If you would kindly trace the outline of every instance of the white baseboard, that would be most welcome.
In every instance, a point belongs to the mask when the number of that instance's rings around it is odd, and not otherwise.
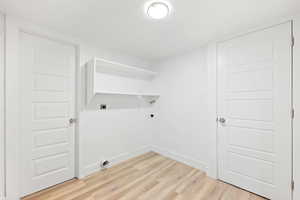
[[[148,147],[144,147],[131,152],[124,153],[120,154],[119,155],[108,159],[110,162],[110,166],[112,166],[120,163],[129,159],[146,153],[151,151],[152,150],[150,146],[146,146]],[[78,177],[80,178],[84,178],[84,177],[89,175],[100,170],[100,164],[99,162],[88,165],[84,168],[83,173]]]
[[[145,147],[144,147],[132,152],[126,153],[124,153],[110,159],[111,165],[112,166],[124,161],[125,161],[134,157],[147,153],[151,151],[151,147],[149,146]]]
[[[160,148],[156,146],[148,146],[136,150],[131,152],[124,153],[109,159],[111,166],[118,164],[129,159],[143,154],[152,151],[160,154],[164,156],[185,164],[208,173],[208,170],[207,165],[202,162],[189,157]],[[100,170],[101,170],[99,162],[88,165],[84,168],[83,172],[79,178],[82,178]]]
[[[208,172],[208,168],[207,165],[202,162],[191,158],[187,156],[181,155],[177,153],[171,152],[167,150],[160,148],[156,146],[153,146],[151,147],[152,151],[153,151],[160,154],[164,156],[172,159],[190,166],[203,171],[207,173]]]

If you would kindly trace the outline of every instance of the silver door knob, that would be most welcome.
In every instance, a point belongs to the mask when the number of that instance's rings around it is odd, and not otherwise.
[[[226,119],[221,117],[221,118],[218,119],[218,120],[221,124],[225,124],[226,123]]]
[[[76,123],[77,119],[73,118],[71,118],[70,117],[69,122],[70,125]]]

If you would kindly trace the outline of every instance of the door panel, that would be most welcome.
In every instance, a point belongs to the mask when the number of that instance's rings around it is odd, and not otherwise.
[[[281,25],[255,32],[227,41],[218,44],[218,116],[226,119],[225,123],[218,123],[219,149],[219,175],[220,179],[250,191],[269,198],[281,200],[286,200],[291,199],[291,154],[291,143],[292,139],[291,134],[291,55],[291,23],[286,23]]]
[[[261,130],[257,129],[241,127],[235,127],[233,126],[229,128],[229,137],[228,135],[229,141],[229,145],[234,146],[256,150],[258,150],[266,152],[274,152],[274,136],[272,132],[272,131]],[[243,139],[247,137],[247,140]]]
[[[21,43],[21,97],[20,101],[21,107],[21,146],[22,150],[21,154],[22,160],[21,172],[22,176],[22,196],[26,195],[46,188],[70,179],[74,178],[74,127],[69,124],[69,119],[74,118],[75,84],[75,51],[74,47],[44,38],[24,33],[20,33]]]
[[[244,100],[238,99],[232,99],[230,100],[229,100],[225,103],[227,107],[227,112],[230,117],[234,119],[253,120],[267,121],[271,121],[272,119],[272,101],[270,100],[263,100],[253,99],[249,100],[243,99]]]

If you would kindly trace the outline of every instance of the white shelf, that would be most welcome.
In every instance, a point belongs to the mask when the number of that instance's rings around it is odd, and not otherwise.
[[[159,96],[157,97],[161,96],[159,94],[151,93],[134,93],[134,92],[132,93],[128,92],[130,93],[122,92],[106,91],[97,91],[96,94],[99,95],[120,95],[135,96],[150,96],[148,97]]]
[[[157,73],[153,72],[149,70],[139,68],[126,65],[119,63],[98,58],[95,58],[90,61],[92,65],[94,65],[97,73],[104,73],[119,76],[129,77],[132,78],[149,80],[153,79]]]
[[[122,104],[132,104],[131,107],[133,107],[133,104],[142,105],[150,105],[156,102],[160,95],[156,93],[140,92],[141,88],[137,87],[138,85],[142,87],[151,83],[151,81],[157,73],[151,71],[122,64],[98,58],[94,58],[88,62],[86,66],[86,80],[87,78],[86,84],[87,90],[86,99],[87,105],[92,104],[97,105],[106,104],[108,108],[117,107],[122,109]]]
[[[95,94],[96,98],[100,98],[104,96],[123,96],[123,99],[126,96],[131,96],[129,97],[137,98],[137,100],[142,100],[146,102],[147,103],[151,104],[155,103],[160,96],[159,94],[149,93],[127,93],[119,92],[101,91],[102,92],[98,91]],[[114,97],[110,97],[112,98]]]

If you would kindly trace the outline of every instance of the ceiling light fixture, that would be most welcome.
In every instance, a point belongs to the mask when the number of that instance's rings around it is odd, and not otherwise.
[[[155,1],[153,2],[149,2],[151,3],[146,6],[146,12],[149,17],[155,19],[162,19],[167,17],[170,13],[170,6],[167,2],[161,1]]]

